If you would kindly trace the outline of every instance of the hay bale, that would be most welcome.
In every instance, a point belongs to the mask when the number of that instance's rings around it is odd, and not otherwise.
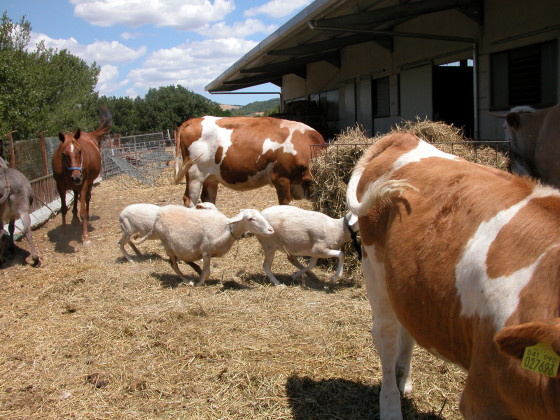
[[[353,168],[365,150],[387,134],[381,134],[373,138],[368,138],[360,125],[348,128],[336,136],[334,140],[324,152],[313,159],[310,166],[313,177],[313,192],[311,198],[314,211],[319,211],[336,218],[342,217],[348,210],[346,204],[346,190]],[[509,167],[510,161],[507,154],[486,145],[469,141],[464,135],[461,129],[444,123],[418,119],[414,121],[405,121],[400,125],[396,125],[391,129],[391,133],[400,132],[407,132],[418,136],[443,151],[460,157],[466,160],[505,170]],[[350,274],[359,267],[358,255],[353,249],[351,244],[346,244],[343,248],[346,256],[345,265],[345,273]]]

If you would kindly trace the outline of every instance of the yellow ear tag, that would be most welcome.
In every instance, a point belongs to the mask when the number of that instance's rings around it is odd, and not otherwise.
[[[553,350],[551,345],[546,343],[539,343],[533,346],[526,347],[523,356],[521,366],[525,369],[551,377],[556,377],[560,361],[560,356]]]

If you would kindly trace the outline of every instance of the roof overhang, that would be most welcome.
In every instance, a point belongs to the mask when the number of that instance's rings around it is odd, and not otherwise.
[[[340,52],[344,47],[365,42],[375,42],[384,48],[392,51],[394,37],[403,34],[393,31],[393,27],[421,15],[455,9],[479,23],[483,23],[483,0],[390,0],[391,6],[379,7],[379,0],[350,1],[346,0],[316,0],[246,54],[212,82],[205,87],[207,91],[213,93],[233,91],[266,83],[272,83],[278,86],[282,85],[282,76],[292,74],[305,78],[307,65],[315,62],[326,61],[335,66],[340,67]],[[430,34],[408,34],[426,37]]]

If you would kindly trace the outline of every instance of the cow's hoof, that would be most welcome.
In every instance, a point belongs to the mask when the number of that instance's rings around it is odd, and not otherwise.
[[[83,241],[83,245],[86,247],[88,247],[92,245],[92,241],[88,239]]]
[[[41,262],[39,257],[33,259],[33,263],[32,266],[35,267],[39,267],[41,266]]]

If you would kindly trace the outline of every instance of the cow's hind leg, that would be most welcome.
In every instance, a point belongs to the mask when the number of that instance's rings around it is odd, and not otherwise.
[[[203,202],[207,202],[214,203],[215,205],[217,195],[218,187],[218,183],[214,181],[205,180],[202,187],[201,197],[201,201]]]
[[[399,350],[396,362],[396,376],[397,382],[400,392],[404,395],[408,395],[412,393],[412,385],[410,375],[410,371],[412,355],[415,342],[411,335],[401,326],[400,328],[399,343]]]
[[[363,272],[368,298],[371,306],[374,322],[371,330],[375,346],[381,361],[382,369],[382,380],[380,396],[380,419],[402,419],[400,399],[400,394],[397,384],[395,371],[399,342],[399,323],[393,310],[385,286],[385,270],[383,264],[377,261],[372,262],[370,258],[375,259],[375,249],[368,249],[368,256],[362,260]]]

